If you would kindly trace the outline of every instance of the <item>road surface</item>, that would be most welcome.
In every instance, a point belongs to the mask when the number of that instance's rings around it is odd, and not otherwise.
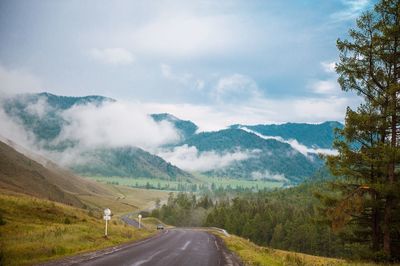
[[[121,220],[125,223],[129,225],[133,226],[137,228],[139,228],[139,222],[129,217],[135,214],[137,213],[128,213],[130,214],[126,214],[121,217]],[[144,227],[142,223],[141,226],[143,228],[145,228],[145,225]]]
[[[205,231],[189,229],[172,229],[166,230],[152,238],[139,242],[125,245],[115,248],[74,257],[46,264],[46,266],[58,265],[62,265],[107,266],[111,265],[148,266],[181,266],[185,265],[192,266],[201,266],[208,265],[212,266],[233,265],[241,265],[239,261],[230,253],[225,248],[221,240],[213,235]]]

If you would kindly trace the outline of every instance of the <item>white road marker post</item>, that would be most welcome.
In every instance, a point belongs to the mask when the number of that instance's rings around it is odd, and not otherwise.
[[[111,210],[108,208],[107,207],[104,211],[104,215],[103,218],[105,221],[106,222],[105,227],[105,237],[109,236],[108,235],[108,221],[111,220]]]
[[[139,223],[139,230],[141,227],[141,221],[142,215],[140,214],[138,215]]]

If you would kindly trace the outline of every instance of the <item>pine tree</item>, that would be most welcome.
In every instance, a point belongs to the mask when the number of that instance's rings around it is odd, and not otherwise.
[[[400,6],[400,0],[381,0],[375,7],[373,12],[365,12],[357,21],[357,28],[349,30],[350,40],[338,40],[337,44],[340,54],[340,61],[336,67],[341,87],[344,91],[354,91],[364,98],[364,103],[356,110],[347,109],[345,128],[338,131],[341,138],[335,142],[335,146],[340,154],[336,156],[328,156],[328,165],[333,174],[342,177],[335,185],[341,193],[339,198],[324,200],[328,205],[328,213],[332,219],[334,228],[346,225],[352,228],[352,241],[368,243],[375,254],[384,253],[387,258],[394,258],[399,255],[399,242],[400,238],[399,225],[399,200],[400,188],[398,179],[400,158],[399,137],[399,106],[400,40],[400,28],[399,24]]]

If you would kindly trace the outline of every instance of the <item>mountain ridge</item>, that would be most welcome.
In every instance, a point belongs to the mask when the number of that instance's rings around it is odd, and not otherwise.
[[[190,120],[182,120],[169,113],[154,113],[147,116],[157,123],[166,122],[171,124],[181,137],[180,141],[160,147],[173,153],[177,147],[195,147],[197,154],[195,159],[201,159],[209,152],[215,153],[214,158],[220,159],[225,155],[229,156],[237,152],[253,152],[248,158],[232,159],[228,166],[203,172],[211,176],[243,178],[247,179],[275,177],[290,182],[298,183],[305,179],[318,169],[323,166],[323,161],[316,155],[323,149],[327,150],[332,149],[332,143],[335,137],[334,127],[344,127],[341,123],[334,121],[328,121],[318,124],[297,123],[246,125],[237,124],[221,130],[210,132],[198,132],[198,126]],[[59,114],[77,104],[93,104],[100,109],[103,103],[117,101],[111,98],[96,95],[92,96],[78,97],[60,96],[48,93],[40,93],[27,96],[15,97],[2,105],[6,113],[12,117],[20,120],[27,131],[32,132],[48,151],[61,153],[69,149],[73,149],[80,144],[68,139],[55,146],[50,142],[59,135],[66,122]],[[186,172],[166,161],[167,157],[162,158],[136,147],[123,145],[119,147],[106,147],[86,149],[78,156],[85,156],[89,163],[85,164],[79,163],[69,166],[74,172],[85,175],[119,176],[159,178],[172,180],[181,178],[186,179],[191,178],[191,174]],[[49,108],[44,111],[35,109],[35,104]],[[299,143],[291,143],[294,139]]]

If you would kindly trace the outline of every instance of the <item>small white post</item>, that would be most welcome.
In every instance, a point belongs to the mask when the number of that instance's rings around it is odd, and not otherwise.
[[[139,223],[139,230],[141,227],[141,221],[142,215],[140,214],[138,215]]]
[[[105,236],[107,237],[107,231],[108,225],[108,221],[106,218],[105,232]]]
[[[105,221],[106,222],[105,227],[105,237],[109,236],[108,235],[108,220],[112,219],[111,218],[111,210],[107,208],[104,210],[104,214],[103,218]]]

